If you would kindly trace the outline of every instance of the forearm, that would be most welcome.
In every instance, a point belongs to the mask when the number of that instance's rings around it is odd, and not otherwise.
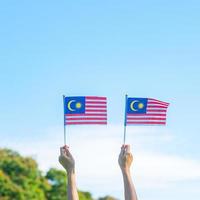
[[[122,170],[123,179],[124,183],[124,192],[125,200],[137,200],[136,190],[135,189],[131,176],[130,170]]]
[[[67,187],[68,195],[68,200],[79,200],[77,189],[76,185],[75,172],[74,171],[67,174],[68,178],[68,187],[67,185],[68,189]]]

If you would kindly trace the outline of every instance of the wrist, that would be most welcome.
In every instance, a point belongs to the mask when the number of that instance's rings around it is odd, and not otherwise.
[[[72,169],[66,169],[67,174],[68,176],[71,175],[75,174],[75,168],[70,168]]]
[[[69,186],[75,184],[76,178],[75,171],[73,170],[69,170],[71,171],[67,171],[67,181]]]
[[[122,174],[125,175],[130,175],[130,168],[121,168]]]

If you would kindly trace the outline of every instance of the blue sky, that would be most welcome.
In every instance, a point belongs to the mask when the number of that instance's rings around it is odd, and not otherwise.
[[[150,192],[141,180],[137,177],[139,196],[144,199],[181,199],[187,199],[192,196],[194,200],[199,199],[198,185],[200,184],[200,176],[199,172],[187,177],[182,176],[186,173],[190,173],[200,166],[199,131],[200,133],[199,117],[200,109],[199,105],[200,99],[200,62],[199,58],[200,46],[200,4],[198,0],[184,1],[160,1],[156,0],[139,2],[133,1],[58,1],[13,1],[0,1],[0,111],[1,124],[0,129],[1,139],[0,143],[1,147],[9,147],[17,150],[26,155],[35,155],[42,168],[47,169],[57,160],[57,152],[49,156],[48,164],[44,164],[37,148],[41,146],[42,156],[49,155],[46,147],[50,146],[55,152],[62,143],[62,125],[63,121],[62,94],[71,95],[100,95],[108,97],[109,105],[109,123],[111,127],[101,130],[106,132],[111,131],[108,141],[115,141],[114,129],[116,133],[116,142],[120,147],[120,126],[123,122],[124,102],[124,95],[140,97],[153,97],[170,103],[167,127],[157,128],[128,128],[129,142],[135,147],[136,155],[145,159],[137,161],[142,165],[149,156],[154,161],[152,154],[157,156],[157,162],[170,160],[170,162],[188,164],[187,169],[175,180],[167,180],[163,189],[159,192],[156,185]],[[98,181],[91,185],[95,188],[90,188],[90,183],[83,178],[87,175],[80,171],[80,188],[89,189],[96,196],[109,193],[112,189],[101,192],[97,187]],[[71,136],[71,146],[85,143],[84,137],[80,137],[81,127],[76,127],[70,131],[76,135]],[[95,138],[84,130],[85,134],[90,137],[89,145],[101,143],[101,134],[97,132]],[[122,198],[120,193],[113,190],[112,195]],[[88,127],[89,131],[96,130],[96,127]],[[74,149],[75,154],[79,156],[79,149]],[[54,135],[56,139],[55,144],[51,142]],[[155,180],[165,179],[158,175]],[[84,161],[79,160],[79,165],[83,166]],[[141,171],[136,167],[136,172],[142,175]],[[135,137],[130,136],[133,130]],[[161,168],[165,170],[164,166],[157,165]],[[110,183],[110,188],[115,187]],[[151,186],[151,178],[148,182]],[[153,173],[150,169],[149,174]],[[120,184],[115,188],[121,187]]]

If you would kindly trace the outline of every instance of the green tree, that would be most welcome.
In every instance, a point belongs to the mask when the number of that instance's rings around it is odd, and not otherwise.
[[[63,171],[52,168],[47,172],[46,177],[49,182],[50,186],[51,184],[51,189],[49,190],[47,194],[48,200],[66,200],[67,192],[67,176],[65,172]],[[88,192],[78,191],[79,197],[80,200],[93,200],[92,195]]]
[[[67,200],[67,177],[66,172],[52,168],[47,172],[45,177],[39,169],[37,164],[35,160],[29,157],[24,157],[16,152],[9,149],[0,149],[0,200]],[[78,190],[79,200],[93,200],[91,193]],[[100,200],[116,200],[116,199],[108,196],[106,197],[98,199]]]
[[[53,169],[53,168],[49,170],[46,175],[46,179],[48,180],[50,185],[51,185],[51,188],[47,193],[48,200],[66,200],[66,196],[67,194],[66,190],[67,186],[67,177],[65,172],[55,169]]]
[[[7,200],[25,200],[29,199],[34,200],[46,200],[46,193],[50,188],[50,186],[47,180],[43,177],[41,172],[39,170],[36,162],[31,158],[27,157],[25,158],[21,156],[16,152],[8,149],[0,149],[0,172],[1,170],[0,177],[0,185],[4,185],[0,187],[0,198],[3,199],[3,198]]]
[[[22,199],[22,192],[21,188],[16,185],[17,184],[12,183],[12,182],[9,177],[5,175],[2,171],[1,169],[0,171],[0,200],[8,200],[16,198],[18,199]]]
[[[106,197],[101,197],[97,200],[119,200],[111,196],[104,196]]]
[[[88,192],[78,191],[79,197],[80,200],[93,200],[91,193]]]

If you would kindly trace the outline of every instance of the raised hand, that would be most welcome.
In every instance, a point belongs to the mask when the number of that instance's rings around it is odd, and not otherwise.
[[[133,157],[130,151],[130,145],[123,145],[121,148],[121,150],[118,158],[118,162],[120,167],[122,171],[126,171],[129,170],[133,160]]]
[[[72,155],[69,150],[69,147],[65,145],[66,146],[64,146],[60,148],[60,152],[59,161],[62,166],[66,169],[67,173],[69,173],[74,172],[75,168],[75,161]]]

